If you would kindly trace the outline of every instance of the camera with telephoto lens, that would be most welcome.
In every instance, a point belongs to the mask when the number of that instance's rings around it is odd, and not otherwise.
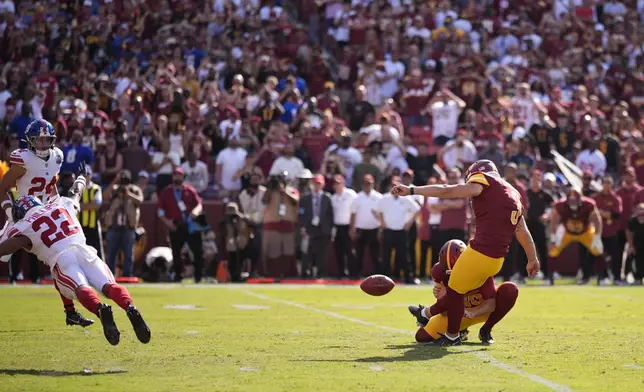
[[[267,189],[272,190],[277,190],[280,186],[281,185],[286,185],[286,181],[287,173],[286,172],[282,173],[273,175],[270,176],[267,185]]]
[[[129,187],[129,186],[132,182],[131,175],[129,171],[125,170],[119,174],[119,181],[117,191],[120,193],[125,193],[125,192]]]

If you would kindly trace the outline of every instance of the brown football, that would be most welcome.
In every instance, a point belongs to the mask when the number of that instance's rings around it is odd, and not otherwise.
[[[361,283],[360,287],[362,291],[370,295],[375,296],[381,296],[386,294],[390,292],[395,286],[394,281],[387,276],[383,275],[376,274],[368,277]]]

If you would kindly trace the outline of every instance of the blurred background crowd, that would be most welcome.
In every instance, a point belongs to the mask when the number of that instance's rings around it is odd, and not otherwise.
[[[92,242],[106,240],[106,262],[121,275],[130,276],[137,270],[151,280],[217,277],[225,259],[232,281],[249,276],[359,277],[367,271],[386,273],[413,283],[425,278],[443,242],[455,238],[466,240],[473,231],[468,202],[394,198],[386,193],[393,182],[458,184],[470,163],[485,158],[496,163],[505,178],[523,193],[530,227],[537,230],[547,222],[550,204],[564,195],[571,177],[561,173],[555,160],[566,157],[583,172],[584,195],[615,194],[621,199],[619,212],[603,206],[604,234],[619,243],[609,275],[617,283],[631,273],[641,282],[643,272],[629,267],[635,244],[624,253],[626,242],[644,243],[642,227],[644,170],[643,104],[644,1],[552,0],[341,0],[0,0],[0,130],[3,162],[21,144],[27,124],[42,117],[55,125],[59,145],[65,154],[60,185],[63,189],[83,160],[94,168],[94,182],[84,201],[82,223]],[[141,228],[139,206],[147,202],[158,203],[159,222],[169,229],[168,246],[153,248],[141,268],[133,268],[133,246],[147,228]],[[514,246],[502,274],[507,279],[524,279],[521,252]],[[226,204],[224,216],[209,217],[201,206],[210,199]],[[580,280],[586,281],[593,272],[584,270]],[[544,253],[547,246],[545,238],[538,244]],[[639,224],[628,225],[634,213]]]

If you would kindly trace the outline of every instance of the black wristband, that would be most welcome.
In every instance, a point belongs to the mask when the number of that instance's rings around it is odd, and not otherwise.
[[[415,194],[414,191],[414,186],[411,186],[409,187],[410,191],[410,195],[414,195]]]

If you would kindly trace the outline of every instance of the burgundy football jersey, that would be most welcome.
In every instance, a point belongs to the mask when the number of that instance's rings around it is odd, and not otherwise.
[[[587,197],[581,197],[581,205],[578,209],[573,211],[570,207],[566,199],[561,200],[555,204],[555,210],[560,217],[562,223],[569,234],[582,234],[588,229],[591,213],[594,211],[596,204],[594,200]]]
[[[467,179],[467,183],[477,183],[483,185],[484,189],[479,195],[471,199],[472,207],[475,217],[476,232],[474,238],[470,241],[469,246],[488,257],[497,258],[505,257],[509,251],[509,246],[513,239],[516,228],[523,213],[523,206],[521,202],[521,196],[518,191],[504,180],[496,173],[473,173]]]

